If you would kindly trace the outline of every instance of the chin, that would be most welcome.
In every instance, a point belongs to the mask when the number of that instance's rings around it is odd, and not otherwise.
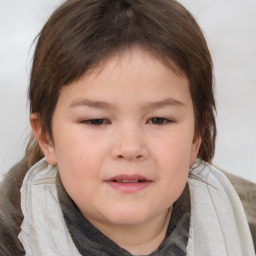
[[[127,225],[125,226],[139,225],[145,222],[151,218],[152,218],[152,216],[148,216],[148,214],[143,214],[143,212],[139,209],[134,210],[136,211],[126,210],[128,211],[121,210],[123,211],[116,211],[114,215],[109,216],[108,220],[115,225]]]

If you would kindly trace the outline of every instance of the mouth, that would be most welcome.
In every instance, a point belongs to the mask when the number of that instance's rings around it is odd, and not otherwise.
[[[147,180],[142,179],[128,180],[124,180],[116,179],[118,180],[115,179],[113,180],[112,181],[112,182],[123,183],[140,183],[147,182]]]
[[[134,193],[139,191],[142,190],[150,185],[153,181],[142,176],[138,175],[119,175],[106,180],[106,183],[116,190],[117,190],[124,193]]]

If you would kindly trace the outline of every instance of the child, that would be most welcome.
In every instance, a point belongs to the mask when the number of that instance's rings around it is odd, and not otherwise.
[[[40,33],[34,56],[29,89],[31,127],[34,133],[28,144],[25,158],[7,174],[1,188],[0,243],[1,255],[25,255],[29,256],[52,255],[212,255],[254,255],[253,243],[244,211],[237,195],[225,176],[209,164],[213,156],[216,131],[214,114],[215,106],[213,91],[212,63],[208,47],[197,23],[188,11],[178,3],[172,0],[68,0],[55,11]]]

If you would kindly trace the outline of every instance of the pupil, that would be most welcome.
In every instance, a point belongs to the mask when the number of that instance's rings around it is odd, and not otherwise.
[[[101,119],[95,119],[91,120],[91,123],[94,125],[99,125],[103,123],[103,120]]]
[[[153,123],[158,124],[162,124],[163,122],[163,118],[153,118]]]

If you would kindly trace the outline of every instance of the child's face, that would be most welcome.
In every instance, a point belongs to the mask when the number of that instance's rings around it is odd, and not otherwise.
[[[190,94],[188,81],[185,76],[178,76],[160,62],[139,49],[127,52],[120,57],[112,57],[101,72],[87,75],[78,81],[62,88],[52,120],[52,127],[54,146],[47,144],[42,146],[48,162],[52,164],[58,163],[61,179],[66,190],[85,216],[97,227],[104,225],[138,225],[164,216],[168,209],[177,199],[181,195],[187,180],[189,168],[193,163],[196,157],[200,143],[200,139],[194,139],[194,118],[192,100]]]

